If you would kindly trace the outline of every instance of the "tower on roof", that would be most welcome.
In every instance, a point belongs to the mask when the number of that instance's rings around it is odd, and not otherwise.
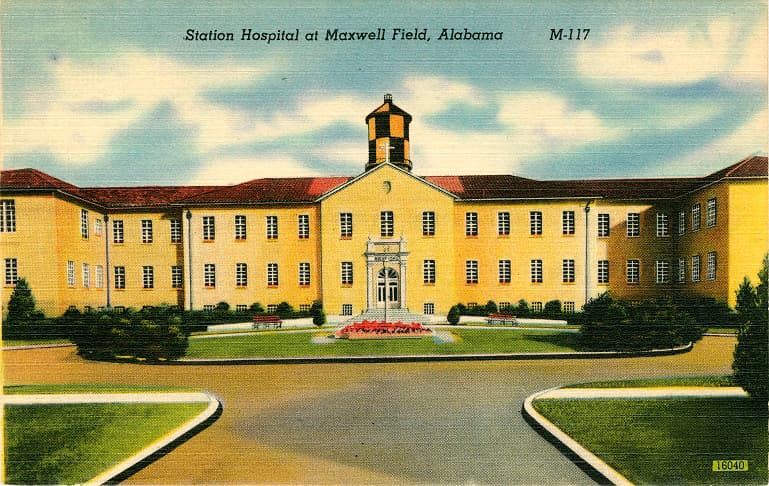
[[[385,162],[389,162],[407,171],[411,171],[412,165],[409,155],[409,126],[412,116],[394,104],[392,100],[392,94],[384,94],[384,103],[365,117],[368,128],[369,156],[365,171]]]

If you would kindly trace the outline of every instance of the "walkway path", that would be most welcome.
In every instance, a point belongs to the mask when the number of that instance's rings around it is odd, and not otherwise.
[[[210,390],[221,398],[225,411],[214,424],[128,480],[139,484],[220,483],[451,483],[592,484],[592,480],[529,426],[519,411],[526,397],[539,390],[571,383],[642,378],[730,374],[735,338],[706,337],[687,354],[646,358],[418,363],[325,364],[242,366],[154,366],[83,361],[72,348],[3,352],[6,383],[96,383],[186,386]]]

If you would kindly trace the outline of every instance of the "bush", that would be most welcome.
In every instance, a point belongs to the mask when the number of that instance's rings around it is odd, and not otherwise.
[[[275,313],[282,318],[286,318],[290,317],[296,313],[293,307],[288,303],[284,301],[277,305]]]
[[[492,300],[489,300],[485,306],[485,311],[486,315],[493,314],[498,312],[498,307],[496,303]]]
[[[735,349],[733,366],[735,382],[743,388],[752,397],[762,401],[769,399],[769,335],[767,328],[769,317],[767,295],[769,288],[769,262],[765,256],[759,275],[759,284],[755,289],[746,276],[737,293],[737,309],[741,325],[738,332],[738,343]]]
[[[447,316],[447,320],[449,324],[453,325],[457,325],[459,322],[460,318],[460,314],[459,305],[455,305],[451,307],[449,312]]]
[[[669,300],[647,300],[634,304],[615,299],[607,292],[589,301],[584,307],[581,318],[580,343],[589,349],[625,351],[669,348],[699,341],[705,329],[695,324],[693,318]]]
[[[2,335],[4,339],[35,339],[61,337],[61,333],[54,320],[46,319],[43,313],[36,309],[36,302],[28,282],[23,278],[19,278],[11,295],[7,306],[8,312],[2,323]]]
[[[542,313],[545,318],[552,319],[558,319],[562,318],[562,304],[560,300],[552,300],[545,303]]]
[[[261,314],[265,313],[265,309],[262,305],[261,303],[255,302],[249,308],[250,312],[257,314]]]
[[[312,304],[310,311],[313,320],[313,324],[319,327],[324,325],[326,322],[326,316],[321,303],[322,302],[316,301]]]
[[[526,300],[520,299],[515,309],[516,316],[521,317],[531,317],[531,312],[529,306]]]
[[[227,302],[223,301],[217,303],[215,309],[216,311],[223,312],[227,312],[230,310],[230,306]]]

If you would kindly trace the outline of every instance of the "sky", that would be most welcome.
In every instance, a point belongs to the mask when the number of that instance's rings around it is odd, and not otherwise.
[[[360,174],[368,158],[366,115],[381,104],[384,93],[392,93],[394,103],[414,117],[409,131],[413,172],[418,175],[511,174],[539,179],[703,176],[752,155],[767,153],[767,5],[765,1],[642,1],[368,2],[293,2],[290,8],[283,2],[141,2],[39,2],[4,0],[0,6],[0,34],[2,61],[2,168],[33,167],[80,186],[232,184],[255,178]],[[326,40],[326,31],[367,32],[385,29],[385,40]],[[443,28],[457,31],[501,33],[496,40],[439,40]],[[234,41],[185,41],[187,30],[233,32]],[[262,33],[299,32],[299,40],[241,40],[243,28]],[[391,39],[395,29],[426,34],[431,39]],[[563,40],[551,40],[552,30],[564,29]]]

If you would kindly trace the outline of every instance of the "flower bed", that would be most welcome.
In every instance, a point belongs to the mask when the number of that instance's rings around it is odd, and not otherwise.
[[[432,336],[432,330],[419,323],[414,323],[406,324],[402,322],[393,323],[385,322],[365,321],[347,325],[334,332],[334,336],[338,339],[378,339],[401,338],[417,338]]]

